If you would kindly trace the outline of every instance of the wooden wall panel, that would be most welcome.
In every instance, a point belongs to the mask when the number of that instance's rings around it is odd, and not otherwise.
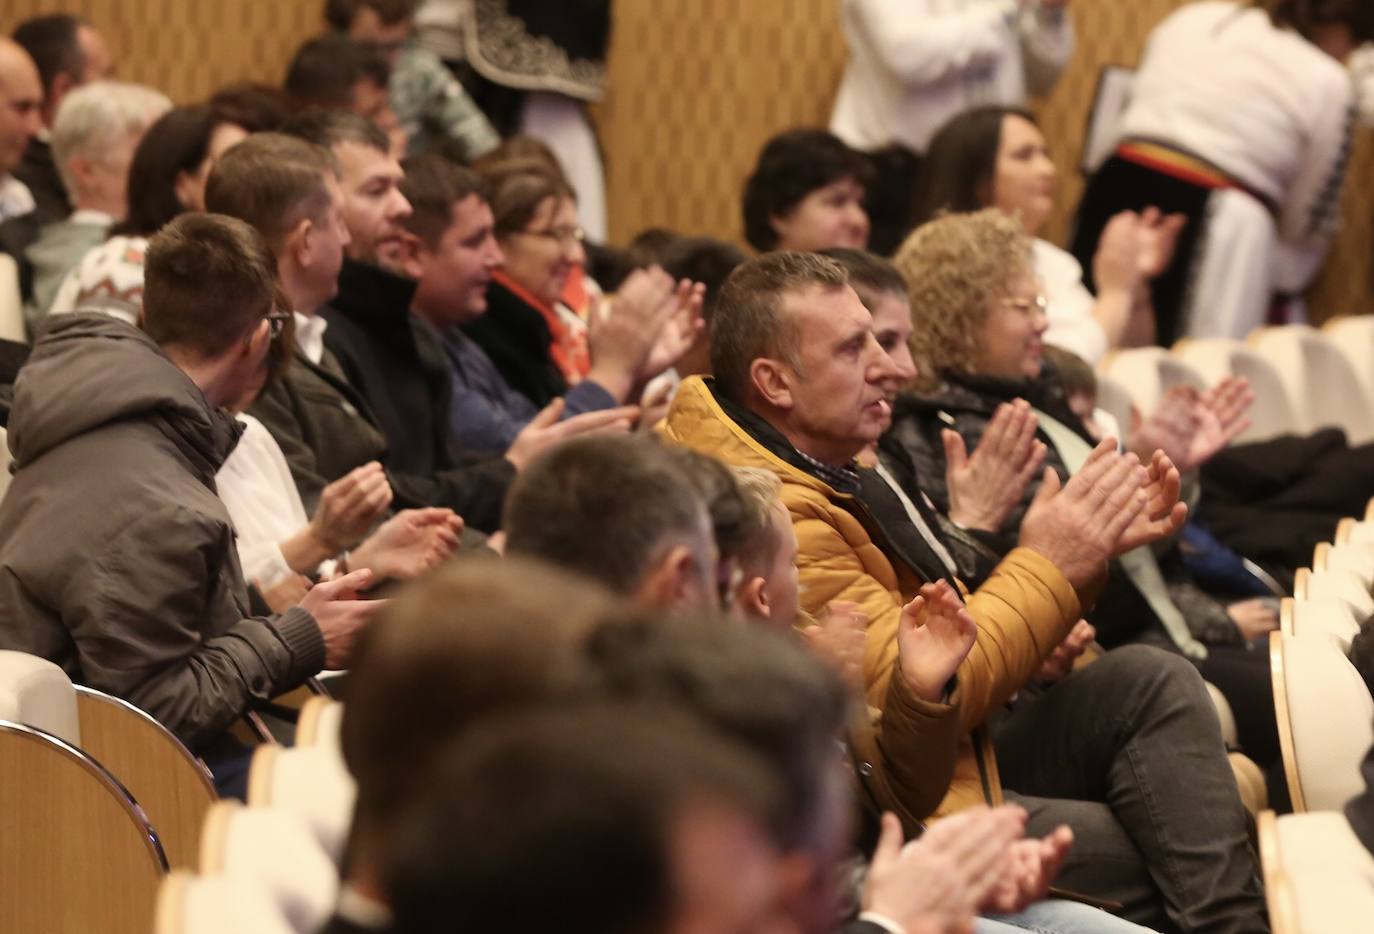
[[[646,226],[661,226],[741,240],[738,202],[743,181],[764,139],[792,125],[825,125],[846,54],[834,0],[621,0],[617,5],[610,66],[610,91],[597,116],[608,163],[612,238],[622,241]],[[1051,96],[1035,104],[1061,172],[1061,197],[1047,234],[1062,243],[1083,185],[1077,170],[1084,127],[1102,65],[1135,65],[1149,30],[1183,0],[1073,0],[1070,9],[1080,37],[1076,54]],[[1357,144],[1345,200],[1345,226],[1327,267],[1310,296],[1312,317],[1370,310],[1374,268],[1374,141],[1365,130]]]
[[[0,7],[0,28],[8,35],[19,21],[40,13],[69,12],[84,17],[106,35],[116,60],[117,77],[159,88],[180,104],[200,100],[224,84],[245,78],[278,84],[293,51],[307,37],[321,30],[323,0],[6,0]]]
[[[611,232],[621,242],[646,225],[665,225],[686,231],[740,239],[739,197],[745,175],[764,139],[787,126],[825,125],[845,56],[836,0],[616,0],[608,98],[595,112],[608,162]],[[83,14],[110,37],[121,77],[159,87],[180,103],[200,99],[220,85],[241,78],[278,81],[295,46],[319,29],[321,0],[5,0],[0,25],[6,32],[26,16],[58,9]],[[1059,209],[1048,230],[1061,241],[1082,187],[1076,170],[1084,123],[1103,64],[1135,64],[1147,31],[1183,0],[1073,0],[1070,9],[1080,35],[1077,53],[1052,95],[1036,104],[1063,176]],[[1345,228],[1311,297],[1313,316],[1371,310],[1374,250],[1374,144],[1366,130],[1358,142],[1345,201]]]

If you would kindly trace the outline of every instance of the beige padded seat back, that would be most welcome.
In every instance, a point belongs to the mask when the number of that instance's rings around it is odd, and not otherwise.
[[[6,428],[0,427],[0,500],[5,495],[12,480],[11,465],[14,460],[8,447],[7,432]]]
[[[1305,600],[1286,600],[1282,613],[1286,631],[1298,636],[1322,635],[1335,639],[1343,650],[1348,650],[1350,641],[1360,628],[1353,609],[1346,601],[1334,598],[1310,598]]]
[[[1370,412],[1374,412],[1374,315],[1350,315],[1330,319],[1322,325],[1322,333],[1331,339],[1332,343],[1350,364],[1351,370],[1359,381],[1363,394],[1364,403]]]
[[[1343,430],[1351,444],[1362,444],[1374,437],[1374,419],[1366,402],[1363,386],[1348,359],[1328,336],[1308,325],[1288,325],[1261,329],[1250,336],[1247,344],[1272,364],[1297,407],[1303,431],[1308,433],[1324,427],[1335,427]]]
[[[250,880],[224,876],[196,877],[182,870],[167,877],[157,894],[153,934],[296,934],[291,926],[273,903],[269,894]]]
[[[1166,387],[1161,379],[1160,362],[1168,356],[1168,351],[1160,347],[1144,347],[1117,350],[1110,353],[1100,364],[1100,378],[1104,377],[1126,392],[1130,400],[1143,415],[1148,415],[1158,402]],[[1130,425],[1129,412],[1124,419],[1114,411],[1125,430]],[[1099,405],[1103,404],[1099,386]]]
[[[1306,594],[1307,598],[1333,598],[1345,601],[1354,612],[1357,619],[1364,619],[1374,614],[1374,598],[1358,575],[1348,570],[1330,568],[1322,571],[1312,571],[1307,581]]]
[[[321,746],[298,747],[288,749],[277,746],[262,746],[255,752],[250,771],[248,801],[251,807],[267,806],[285,810],[300,819],[315,837],[336,867],[340,863],[356,796],[356,787],[337,749]]]
[[[1173,354],[1202,375],[1208,386],[1214,385],[1229,375],[1246,377],[1255,396],[1255,402],[1250,411],[1251,427],[1236,440],[1242,442],[1266,440],[1284,434],[1300,431],[1301,420],[1296,406],[1290,397],[1278,372],[1263,356],[1234,340],[1223,338],[1182,339],[1173,347]]]
[[[8,254],[0,253],[0,338],[21,343],[27,343],[27,338],[17,262]]]
[[[1332,569],[1348,572],[1356,576],[1368,590],[1374,583],[1374,543],[1361,542],[1336,545],[1324,543],[1318,545],[1314,554],[1313,569]]]
[[[82,746],[76,698],[71,681],[59,666],[40,657],[21,652],[0,650],[0,719],[36,727],[78,747]]]
[[[338,750],[340,746],[340,733],[342,720],[343,704],[325,697],[314,697],[307,701],[302,708],[298,721],[296,735],[296,745],[301,746],[321,745]]]
[[[1099,374],[1097,378],[1097,408],[1105,411],[1115,419],[1121,433],[1128,431],[1131,425],[1131,410],[1134,403],[1128,390],[1124,384],[1107,375]]]
[[[276,807],[246,808],[237,802],[224,801],[216,804],[208,815],[201,841],[200,866],[201,875],[224,875],[248,879],[265,891],[294,931],[311,934],[324,926],[335,905],[339,887],[339,872],[314,835],[296,816]]]
[[[1374,740],[1374,699],[1336,640],[1322,636],[1291,636],[1278,632],[1271,634],[1271,663],[1281,747],[1295,812],[1338,810],[1365,786],[1358,766]]]

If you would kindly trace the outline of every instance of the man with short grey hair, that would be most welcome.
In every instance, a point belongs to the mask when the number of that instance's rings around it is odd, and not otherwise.
[[[111,225],[124,218],[127,210],[127,180],[134,151],[150,124],[172,107],[169,99],[158,91],[136,84],[100,80],[83,85],[66,96],[52,126],[51,143],[54,160],[75,210],[68,218],[44,225],[38,239],[24,253],[33,270],[33,296],[30,306],[30,321],[45,314],[65,275],[89,249],[104,241]]]
[[[66,217],[74,208],[57,167],[47,134],[52,127],[67,95],[84,84],[108,78],[114,69],[111,54],[102,35],[92,25],[77,17],[64,12],[33,17],[19,24],[13,32],[13,40],[24,48],[36,65],[41,83],[41,110],[42,126],[29,145],[15,174],[32,192],[35,202],[33,230]]]
[[[1095,598],[1108,558],[1178,531],[1187,512],[1178,502],[1178,471],[1159,453],[1148,470],[1109,442],[1099,446],[1066,485],[1047,480],[1021,529],[1020,545],[1006,555],[979,589],[962,597],[975,625],[967,658],[933,689],[916,697],[934,713],[954,710],[963,732],[952,781],[937,813],[944,814],[1001,799],[1002,794],[1029,810],[1028,833],[1039,835],[1064,822],[1077,839],[1061,875],[1062,886],[1124,905],[1124,916],[1138,923],[1210,932],[1267,931],[1254,860],[1247,847],[1245,817],[1210,702],[1196,670],[1180,657],[1142,646],[1118,649],[1062,679],[1037,699],[1022,698],[1010,715],[1002,711],[1024,689]],[[762,467],[777,474],[799,543],[798,566],[804,610],[814,612],[835,599],[857,602],[868,618],[863,668],[868,702],[890,712],[890,688],[906,666],[898,647],[921,583],[943,579],[963,591],[947,538],[911,466],[864,468],[856,458],[886,432],[900,369],[877,341],[873,321],[840,265],[816,254],[768,253],[735,269],[721,290],[712,323],[711,358],[717,381],[685,380],[666,419],[668,436],[738,466]],[[931,763],[902,756],[888,766],[920,772]],[[1004,718],[995,748],[989,731],[993,718]]]

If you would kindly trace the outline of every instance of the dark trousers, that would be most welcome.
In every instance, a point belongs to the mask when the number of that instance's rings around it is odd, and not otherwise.
[[[999,720],[995,737],[999,770],[1009,798],[1030,810],[1029,834],[1043,835],[1062,822],[1074,829],[1076,841],[1058,882],[1063,888],[1122,903],[1126,919],[1162,930],[1194,932],[1268,932],[1256,860],[1247,835],[1247,819],[1224,750],[1215,714],[1198,672],[1185,658],[1150,647],[1129,645],[1112,651]]]

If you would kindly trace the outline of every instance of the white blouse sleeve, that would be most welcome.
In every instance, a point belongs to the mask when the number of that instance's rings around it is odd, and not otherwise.
[[[1326,246],[1339,221],[1340,198],[1350,154],[1355,116],[1353,83],[1347,72],[1332,71],[1326,87],[1310,96],[1311,107],[1309,123],[1295,177],[1288,187],[1279,211],[1279,235],[1285,245],[1324,254]]]
[[[908,0],[846,0],[851,23],[862,33],[868,47],[884,68],[902,83],[916,86],[936,83],[975,67],[986,65],[1006,55],[1018,9],[1017,0],[977,0],[956,13],[931,13],[927,2]]]
[[[1083,283],[1081,266],[1073,256],[1045,241],[1037,240],[1032,244],[1035,272],[1046,300],[1049,326],[1044,336],[1044,342],[1071,351],[1095,367],[1104,357],[1110,348],[1106,334],[1094,313],[1096,300]]]

